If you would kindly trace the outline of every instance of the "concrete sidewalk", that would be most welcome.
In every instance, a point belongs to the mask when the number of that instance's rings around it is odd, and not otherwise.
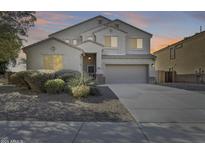
[[[16,121],[0,121],[0,143],[16,142],[37,143],[77,143],[81,142],[86,143],[134,143],[159,142],[205,142],[205,124],[194,124],[186,123],[182,124],[170,123],[129,123],[125,122],[123,123],[101,122],[50,122]]]
[[[147,142],[147,141],[143,134],[136,123],[125,123],[127,122],[122,123],[102,122],[47,122],[19,121],[0,121],[0,142],[32,142],[55,143],[59,143],[65,142],[69,143],[78,142],[104,143],[119,142],[117,143],[126,142]]]

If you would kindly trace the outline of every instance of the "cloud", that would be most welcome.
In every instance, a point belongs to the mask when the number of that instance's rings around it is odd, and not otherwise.
[[[177,38],[179,37],[175,38],[164,36],[158,35],[154,35],[153,39],[152,37],[151,46],[151,51],[152,53],[160,49],[172,44],[177,42],[181,40],[183,38]]]
[[[119,12],[119,13],[122,17],[123,19],[124,17],[124,20],[133,25],[137,27],[141,27],[144,28],[149,26],[149,20],[145,17],[141,15],[136,12]]]
[[[48,37],[49,34],[50,33],[42,29],[36,29],[38,28],[33,29],[35,28],[29,30],[31,31],[28,32],[28,36],[27,41],[23,43],[25,47],[26,46],[29,45],[44,39]]]
[[[45,19],[41,18],[37,18],[36,24],[39,25],[45,25],[49,24],[49,21]]]
[[[64,26],[68,25],[66,23],[67,21],[75,18],[75,16],[69,15],[62,12],[37,12],[36,14],[37,18],[36,25],[41,26],[52,26],[56,25],[60,26]]]

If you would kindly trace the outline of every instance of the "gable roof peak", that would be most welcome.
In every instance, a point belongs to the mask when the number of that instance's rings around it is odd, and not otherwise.
[[[145,33],[150,35],[151,37],[152,35],[152,34],[141,29],[133,25],[123,21],[119,19],[115,19],[111,22],[113,23],[117,21],[118,21],[127,25],[141,31]]]
[[[94,17],[93,17],[78,23],[73,25],[60,30],[50,34],[50,35],[47,36],[51,37],[53,35],[63,31],[74,27],[82,24],[95,19],[99,18],[103,18],[109,21],[109,22],[113,20],[110,19],[105,17],[106,16],[99,15]]]

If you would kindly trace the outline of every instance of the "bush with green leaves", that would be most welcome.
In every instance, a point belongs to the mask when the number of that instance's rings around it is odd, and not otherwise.
[[[11,74],[10,81],[10,82],[20,87],[25,87],[32,90],[37,92],[41,92],[44,91],[44,83],[48,80],[53,78],[52,74],[51,73],[36,71],[30,70],[28,71],[24,71],[18,72],[12,75]]]
[[[45,85],[44,86],[47,93],[59,93],[63,91],[64,90],[65,82],[61,79],[54,79],[46,81]]]
[[[31,88],[31,90],[38,92],[40,92],[45,91],[44,86],[45,82],[50,79],[53,79],[53,77],[51,73],[48,73],[36,71],[36,72],[31,73],[29,76],[25,76],[24,80],[25,78],[25,80]]]
[[[82,85],[84,84],[80,85],[79,85],[71,88],[72,95],[77,98],[86,97],[90,94],[90,87],[86,85]]]

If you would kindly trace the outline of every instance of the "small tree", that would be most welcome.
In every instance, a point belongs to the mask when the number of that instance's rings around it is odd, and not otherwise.
[[[30,27],[34,26],[34,22],[36,21],[36,17],[34,16],[35,12],[27,11],[7,11],[3,12],[0,12],[0,73],[4,73],[6,71],[8,63],[11,61],[14,61],[17,57],[19,52],[22,45],[22,42],[27,36],[28,31]]]

